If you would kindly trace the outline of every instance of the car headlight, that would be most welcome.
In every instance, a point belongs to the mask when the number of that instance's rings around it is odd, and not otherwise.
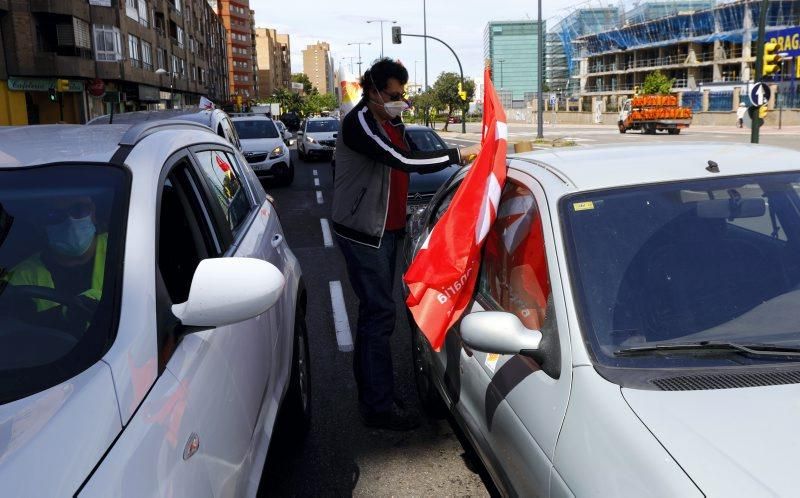
[[[307,142],[310,143],[314,143],[317,141],[314,138],[310,137],[307,136],[306,139]]]
[[[269,155],[269,159],[273,159],[278,158],[284,155],[284,151],[283,147],[279,146],[277,147],[276,147],[271,151]]]

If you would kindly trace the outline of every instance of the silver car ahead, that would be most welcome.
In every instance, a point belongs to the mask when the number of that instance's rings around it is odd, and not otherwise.
[[[671,146],[587,148],[511,156],[495,224],[486,238],[474,301],[459,325],[450,331],[440,352],[433,352],[412,322],[417,386],[422,405],[435,414],[450,409],[478,452],[501,492],[511,496],[664,496],[795,496],[800,385],[800,176],[796,152],[767,146],[685,144]],[[465,174],[462,170],[441,188],[425,212],[415,215],[406,255],[408,262],[446,208]]]

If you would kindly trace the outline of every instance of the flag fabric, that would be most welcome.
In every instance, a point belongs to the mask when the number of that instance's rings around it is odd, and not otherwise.
[[[212,101],[207,98],[203,96],[202,95],[199,104],[200,109],[213,110],[215,106],[214,105]]]
[[[471,301],[480,266],[481,247],[497,214],[499,200],[506,178],[507,127],[505,114],[491,81],[489,68],[484,73],[485,91],[481,151],[456,192],[448,208],[429,234],[404,276],[409,292],[406,303],[418,326],[435,350],[439,351],[447,332],[461,316],[464,310]]]
[[[361,86],[358,78],[349,71],[344,65],[340,65],[339,72],[339,80],[341,100],[340,109],[340,118],[343,119],[346,114],[355,107],[361,98]]]

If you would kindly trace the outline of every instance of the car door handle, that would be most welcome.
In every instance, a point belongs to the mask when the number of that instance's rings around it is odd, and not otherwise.
[[[271,244],[273,248],[276,248],[283,242],[284,238],[281,234],[275,234],[272,239]]]

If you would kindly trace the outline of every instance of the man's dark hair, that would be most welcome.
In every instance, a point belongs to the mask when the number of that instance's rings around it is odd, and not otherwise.
[[[387,88],[389,78],[395,78],[400,84],[405,85],[408,81],[409,76],[407,69],[400,63],[389,58],[383,58],[376,61],[363,75],[361,79],[362,93],[363,97],[368,97],[370,89],[376,88],[380,92]]]

